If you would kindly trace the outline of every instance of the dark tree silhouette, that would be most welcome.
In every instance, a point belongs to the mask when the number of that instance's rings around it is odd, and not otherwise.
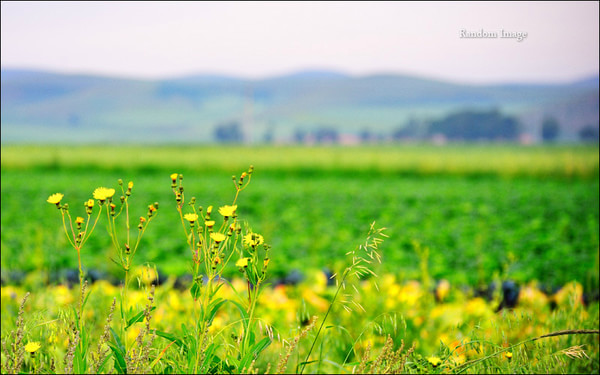
[[[440,134],[451,140],[514,140],[518,138],[520,124],[516,118],[508,116],[502,115],[499,111],[495,110],[484,112],[480,112],[467,110],[449,115],[442,119],[430,122],[429,135]]]
[[[581,128],[579,132],[579,136],[580,140],[588,142],[594,142],[594,141],[598,142],[599,138],[599,126],[588,125],[582,128]]]
[[[545,141],[555,141],[558,136],[560,132],[560,126],[558,122],[555,118],[551,117],[547,117],[543,120],[541,129],[542,135],[542,139]]]
[[[230,121],[232,122],[223,123],[216,126],[214,132],[214,136],[216,141],[224,143],[239,143],[243,142],[243,133],[241,127],[239,123],[235,121]]]

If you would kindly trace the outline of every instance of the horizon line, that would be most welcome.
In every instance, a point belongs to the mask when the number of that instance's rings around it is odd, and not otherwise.
[[[526,81],[522,80],[497,80],[485,81],[462,79],[458,78],[454,79],[419,73],[401,72],[384,70],[368,73],[351,73],[341,69],[321,67],[311,67],[289,70],[284,73],[274,73],[257,77],[238,74],[223,73],[214,71],[207,71],[191,73],[167,74],[157,77],[143,77],[126,74],[86,71],[67,71],[49,68],[14,66],[0,66],[1,71],[9,70],[44,73],[71,76],[83,76],[153,82],[186,79],[186,78],[209,77],[229,79],[252,82],[268,80],[310,73],[338,75],[343,77],[356,79],[383,76],[407,77],[453,84],[476,86],[532,85],[556,85],[573,84],[596,78],[600,81],[600,71],[593,72],[571,79]]]

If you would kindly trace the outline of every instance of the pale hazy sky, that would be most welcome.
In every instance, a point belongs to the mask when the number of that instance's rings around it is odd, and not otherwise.
[[[599,2],[274,2],[11,2],[1,1],[1,64],[3,68],[31,68],[73,73],[88,73],[146,78],[159,78],[206,73],[258,78],[307,69],[331,69],[355,75],[363,75],[381,72],[417,75],[473,83],[525,82],[564,82],[599,73]],[[461,38],[461,30],[500,33],[502,29],[511,32],[527,32],[524,41],[502,38]]]

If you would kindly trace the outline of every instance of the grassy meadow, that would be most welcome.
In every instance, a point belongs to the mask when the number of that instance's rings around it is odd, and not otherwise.
[[[262,146],[258,147],[197,145],[165,146],[23,146],[3,145],[1,151],[2,341],[10,343],[2,350],[3,373],[20,366],[27,372],[137,372],[168,373],[209,372],[344,372],[446,372],[503,373],[526,372],[596,372],[598,365],[598,322],[599,254],[599,146],[526,146],[491,144],[441,146],[406,144],[345,147]],[[61,192],[73,218],[86,215],[84,205],[97,187],[114,188],[121,195],[117,180],[134,183],[127,209],[133,231],[155,201],[159,206],[142,238],[131,267],[131,293],[122,294],[123,267],[109,235],[112,230],[103,216],[78,256],[67,239],[57,207],[46,202],[50,195]],[[235,200],[240,240],[232,249],[254,257],[259,253],[243,234],[260,232],[268,246],[262,276],[250,272],[262,258],[253,260],[251,266],[234,266],[237,260],[213,252],[214,269],[194,270],[190,248],[184,229],[194,230],[182,215],[193,211],[187,203],[195,196],[195,209],[214,206],[213,221],[222,206],[234,204],[239,178],[253,164],[251,181]],[[76,309],[81,294],[78,277],[79,259],[85,279],[98,274],[105,280],[89,285],[89,298]],[[171,174],[182,174],[186,200],[180,216],[172,187]],[[336,285],[346,270],[364,266],[371,270],[355,280],[350,277],[342,295]],[[21,326],[21,341],[40,342],[41,348],[27,354],[15,344]],[[376,228],[386,228],[380,242],[365,237],[373,221]],[[118,300],[110,333],[104,328],[113,296]],[[519,304],[512,304],[503,285],[516,284]],[[158,271],[163,284],[151,295],[152,274]],[[365,257],[346,255],[362,243]],[[374,247],[382,257],[382,264],[370,261]],[[20,314],[18,309],[26,292],[32,293]],[[124,242],[125,224],[121,221],[117,238]],[[224,221],[219,230],[235,239]],[[160,334],[152,336],[149,322]],[[551,332],[563,333],[541,338]]]

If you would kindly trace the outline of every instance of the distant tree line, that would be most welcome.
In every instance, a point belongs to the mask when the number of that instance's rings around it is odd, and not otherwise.
[[[462,111],[450,114],[442,118],[428,121],[419,121],[412,119],[404,126],[395,130],[391,134],[391,139],[396,141],[405,140],[419,140],[430,139],[438,137],[453,141],[469,141],[494,140],[510,141],[517,140],[520,134],[521,125],[515,117],[502,114],[497,110],[482,111],[468,110]]]
[[[305,143],[309,142],[320,143],[338,143],[340,138],[339,133],[334,127],[323,126],[311,131],[301,129],[297,129],[294,134],[294,141],[297,143]]]
[[[365,128],[356,135],[356,142],[375,142],[387,139],[395,141],[408,140],[423,140],[441,137],[450,141],[517,141],[521,133],[521,125],[516,117],[503,114],[497,109],[485,111],[465,110],[447,115],[443,118],[427,121],[411,119],[404,126],[394,130],[389,135],[376,134],[371,129]],[[292,142],[299,143],[335,144],[340,142],[342,138],[338,130],[332,126],[323,125],[312,129],[299,128],[293,133]],[[221,143],[240,143],[244,141],[244,134],[241,124],[236,121],[229,121],[218,124],[214,130],[214,139]],[[561,129],[560,123],[553,117],[547,116],[542,121],[539,135],[544,142],[551,142],[558,139]],[[583,141],[597,142],[599,138],[598,131],[598,126],[589,125],[582,128],[579,132],[579,138]],[[273,135],[274,127],[270,125],[263,137],[263,142],[269,143],[276,139]]]
[[[450,140],[465,140],[469,141],[486,140],[515,140],[518,138],[520,125],[516,118],[509,116],[503,115],[496,110],[486,112],[464,111],[449,115],[439,120],[432,121],[429,127],[429,135],[441,134]]]

